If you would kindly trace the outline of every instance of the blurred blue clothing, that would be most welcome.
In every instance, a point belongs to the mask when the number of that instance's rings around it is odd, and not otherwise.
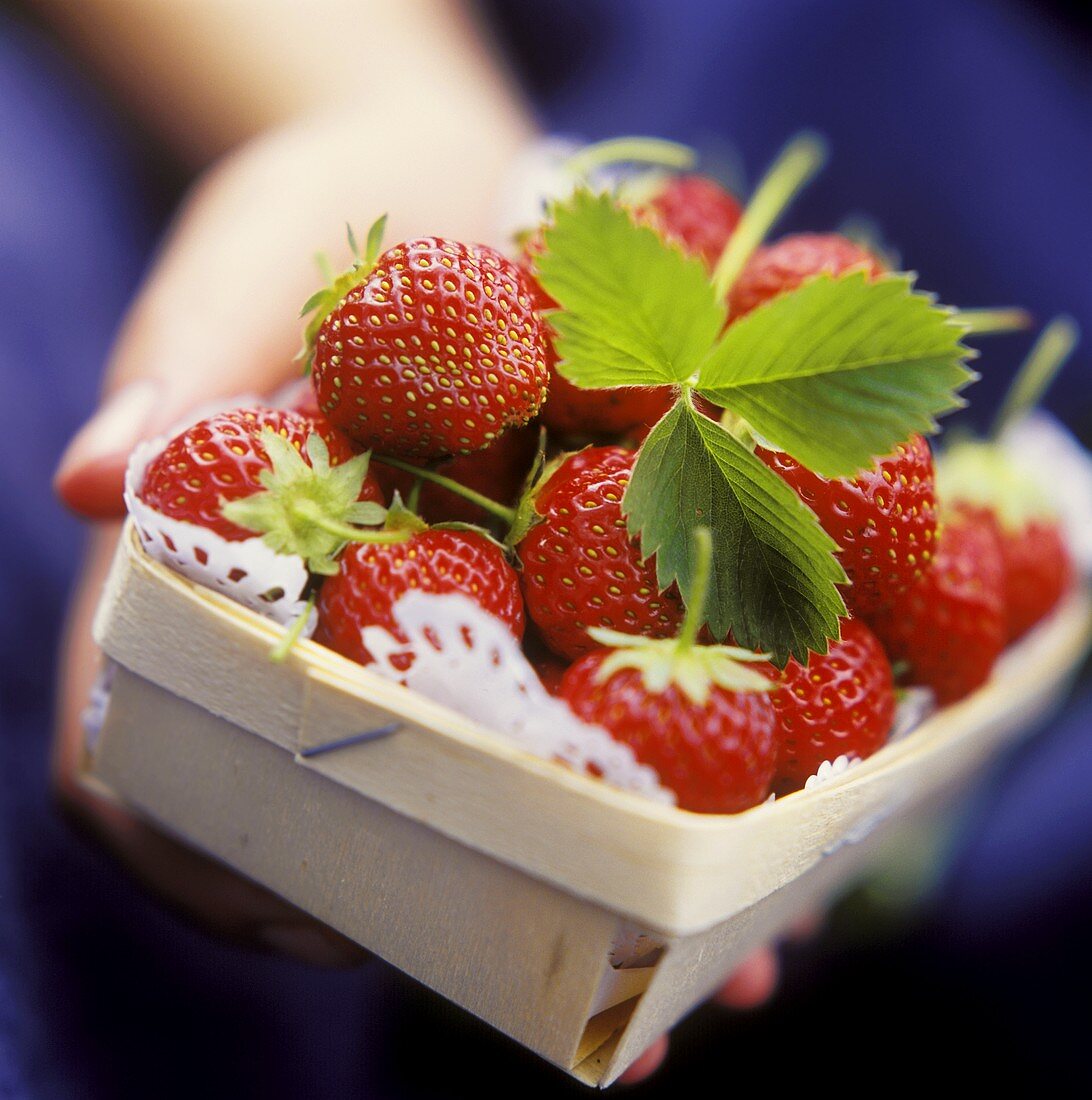
[[[0,400],[8,418],[0,434],[3,487],[0,785],[0,1098],[262,1096],[267,1099],[470,1094],[485,1058],[507,1057],[525,1084],[562,1082],[436,1007],[414,1009],[410,985],[376,964],[357,974],[325,974],[209,941],[162,910],[108,860],[69,834],[50,810],[46,777],[54,648],[81,544],[80,527],[52,503],[48,479],[65,441],[92,407],[112,331],[149,255],[166,210],[149,201],[141,158],[96,96],[57,54],[0,17]],[[881,220],[886,238],[945,300],[965,305],[1024,303],[1042,318],[1067,309],[1091,338],[1088,71],[1080,67],[1081,39],[1052,26],[1043,9],[1011,3],[923,0],[910,6],[827,0],[711,4],[701,0],[544,0],[492,7],[495,21],[549,128],[596,137],[625,132],[653,133],[694,142],[729,164],[737,152],[753,177],[792,132],[810,126],[831,137],[833,161],[782,227],[830,228],[862,209]],[[999,959],[1092,911],[1092,831],[1086,793],[1092,780],[1092,706],[1086,694],[984,793],[934,917],[938,936],[996,951]],[[985,344],[977,408],[994,404],[1030,337]],[[1079,428],[1089,411],[1088,344],[1052,393],[1051,404]],[[468,1051],[462,1060],[419,1053],[446,1034]],[[765,1076],[758,1055],[751,1053],[732,1045],[733,1059]],[[423,1040],[412,1034],[416,1011],[433,1031]]]

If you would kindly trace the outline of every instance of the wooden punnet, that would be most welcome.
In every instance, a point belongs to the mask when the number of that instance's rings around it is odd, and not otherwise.
[[[989,685],[821,788],[794,794],[734,816],[697,815],[652,803],[523,752],[459,716],[311,642],[301,641],[283,666],[267,659],[282,630],[263,618],[157,564],[143,552],[130,524],[121,542],[95,626],[98,643],[119,666],[105,723],[88,764],[89,776],[154,821],[326,922],[588,1084],[607,1086],[660,1034],[710,993],[741,958],[858,873],[890,829],[927,809],[1058,702],[1083,653],[1092,616],[1088,592],[1078,592],[1033,636],[1006,657]]]

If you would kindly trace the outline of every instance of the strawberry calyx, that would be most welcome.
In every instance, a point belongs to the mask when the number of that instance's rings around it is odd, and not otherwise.
[[[354,260],[351,266],[339,275],[333,276],[325,256],[318,256],[318,262],[327,282],[306,301],[300,311],[301,318],[310,316],[304,331],[303,344],[296,358],[305,363],[305,373],[309,372],[317,335],[326,319],[337,307],[348,292],[365,281],[375,266],[379,255],[387,220],[386,213],[374,222],[369,231],[362,256],[354,233],[350,225],[346,226],[348,240]]]
[[[1003,529],[1011,533],[1017,533],[1036,520],[1053,520],[1057,518],[1036,478],[1027,474],[1001,447],[986,441],[966,440],[952,446],[937,458],[936,465],[938,498],[947,507],[962,505],[985,508],[992,512]]]
[[[1006,429],[1032,412],[1078,343],[1079,331],[1073,319],[1064,316],[1053,319],[1043,330],[1014,379],[999,411],[988,440],[963,439],[949,447],[937,460],[936,470],[939,499],[947,505],[965,504],[990,510],[1004,531],[1018,534],[1034,521],[1054,521],[1058,516],[1046,498],[1039,480],[1025,471],[999,442]]]
[[[602,683],[624,668],[639,670],[645,689],[652,694],[662,694],[672,685],[676,686],[697,706],[705,706],[713,686],[732,692],[762,692],[772,690],[776,685],[766,675],[749,665],[768,662],[769,655],[727,645],[698,645],[697,639],[709,586],[712,554],[712,539],[708,528],[699,527],[694,530],[695,564],[693,594],[678,636],[672,639],[657,639],[601,628],[591,628],[588,632],[596,641],[612,650],[602,663],[597,673],[597,680]]]
[[[228,520],[260,535],[275,552],[302,557],[311,573],[329,576],[337,572],[336,558],[348,542],[396,542],[408,537],[396,530],[364,530],[384,522],[389,511],[373,501],[358,500],[368,471],[370,456],[367,452],[339,465],[330,466],[328,445],[318,433],[310,433],[305,444],[306,459],[285,439],[271,428],[265,428],[259,437],[271,465],[258,476],[264,490],[245,498],[222,502],[221,512]]]

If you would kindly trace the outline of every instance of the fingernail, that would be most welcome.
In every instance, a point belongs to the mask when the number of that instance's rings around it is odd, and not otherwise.
[[[114,393],[84,425],[70,442],[61,459],[55,475],[55,481],[62,481],[71,477],[81,468],[120,457],[125,458],[139,440],[155,409],[162,389],[162,383],[151,379],[143,379],[130,383]]]
[[[334,933],[329,933],[318,927],[296,924],[268,924],[257,929],[256,937],[263,946],[276,954],[286,955],[320,967],[341,968],[353,965],[363,960],[365,952],[349,942],[343,940]]]

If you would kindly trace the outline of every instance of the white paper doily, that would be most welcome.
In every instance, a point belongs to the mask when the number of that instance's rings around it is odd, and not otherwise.
[[[225,594],[239,603],[285,626],[295,621],[307,606],[303,594],[309,578],[303,561],[299,556],[279,554],[266,545],[260,537],[239,541],[230,541],[203,527],[163,515],[140,499],[138,494],[148,466],[167,446],[170,437],[164,436],[138,444],[130,457],[125,478],[124,499],[145,550],[153,558],[197,583]],[[303,635],[310,636],[314,629],[316,616],[312,614]]]
[[[661,785],[656,771],[638,762],[629,746],[615,740],[602,728],[580,722],[563,701],[552,697],[546,690],[507,627],[466,596],[457,593],[431,594],[414,590],[401,597],[394,606],[394,618],[409,643],[401,643],[383,628],[369,627],[362,630],[364,644],[376,660],[374,670],[439,703],[446,705],[542,758],[560,760],[577,771],[598,776],[614,786],[672,805],[676,796]],[[399,668],[397,658],[411,652],[415,655],[408,670]]]

